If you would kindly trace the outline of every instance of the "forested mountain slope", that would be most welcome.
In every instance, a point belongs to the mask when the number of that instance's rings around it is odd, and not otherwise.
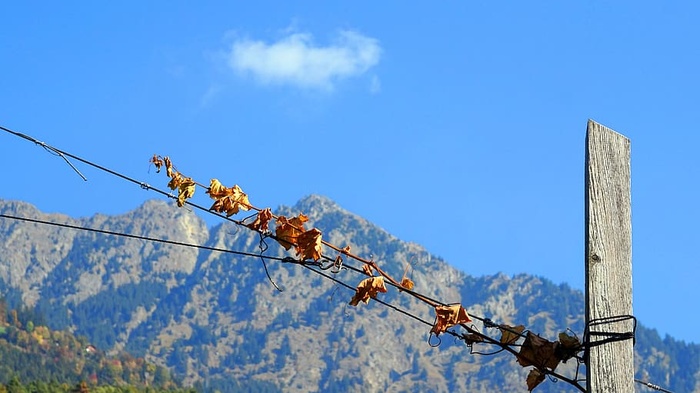
[[[96,391],[113,391],[116,386],[129,388],[133,391],[141,391],[148,387],[154,392],[177,391],[185,392],[187,390],[178,388],[178,383],[172,380],[169,372],[166,368],[147,362],[142,358],[136,358],[123,351],[111,356],[98,350],[84,337],[76,337],[68,331],[58,331],[48,328],[43,317],[26,308],[9,309],[4,299],[0,298],[0,391],[20,392],[24,391],[41,392],[51,392],[70,391],[81,384]]]
[[[0,293],[12,306],[27,305],[46,315],[49,324],[56,329],[67,328],[87,337],[99,350],[114,354],[123,349],[172,371],[203,390],[282,391],[467,391],[471,392],[526,391],[526,372],[508,352],[489,356],[470,354],[470,348],[445,334],[437,348],[428,344],[430,326],[373,301],[353,307],[347,304],[355,292],[300,265],[242,255],[178,246],[0,218]],[[317,227],[332,244],[351,247],[353,253],[372,259],[391,275],[400,278],[409,264],[408,276],[414,281],[416,291],[447,303],[461,302],[469,312],[500,323],[525,325],[531,331],[551,340],[568,328],[582,336],[584,301],[581,292],[532,275],[473,277],[450,266],[417,244],[406,243],[324,197],[308,196],[292,207],[280,207],[276,213],[292,216],[303,213],[310,217],[306,228]],[[160,201],[149,201],[125,215],[73,218],[58,214],[45,214],[23,202],[0,201],[0,214],[11,215],[213,247],[279,257],[294,256],[270,239],[228,222],[209,228],[194,213]],[[700,347],[660,337],[655,331],[639,326],[635,348],[637,376],[678,392],[700,391]],[[434,312],[430,307],[394,290],[378,297],[432,324]],[[328,270],[323,273],[354,286],[364,277],[346,269],[336,273]],[[577,391],[563,382],[546,381],[535,390],[541,392]],[[562,372],[573,376],[574,360],[562,366]],[[473,351],[491,352],[494,348],[475,343]],[[285,290],[279,292],[269,280],[264,267],[274,283]]]

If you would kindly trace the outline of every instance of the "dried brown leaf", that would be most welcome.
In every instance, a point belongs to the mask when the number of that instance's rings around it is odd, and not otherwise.
[[[167,156],[163,158],[166,169],[166,175],[171,178],[178,172],[174,171],[172,163],[169,157]]]
[[[439,305],[435,307],[436,315],[436,320],[431,332],[438,336],[449,328],[458,324],[471,322],[465,309],[459,304],[445,306]]]
[[[242,208],[243,206],[230,196],[224,198],[226,207],[226,216],[229,217],[236,214],[240,211],[243,210],[248,210]]]
[[[504,324],[500,326],[500,330],[502,331],[502,335],[500,341],[503,344],[508,344],[506,345],[514,344],[522,336],[520,335],[525,329],[525,325],[512,326]]]
[[[561,332],[559,335],[559,346],[556,353],[559,359],[564,362],[573,357],[580,351],[581,347],[581,343],[578,337],[570,335],[565,332]]]
[[[322,246],[322,235],[321,231],[315,228],[313,228],[300,234],[297,239],[296,252],[297,256],[301,256],[302,260],[312,259],[316,261],[321,258]]]
[[[175,172],[171,177],[171,179],[167,185],[171,190],[175,190],[179,188],[184,179],[182,175],[178,172]]]
[[[219,199],[231,195],[228,188],[224,186],[216,179],[211,179],[209,189],[205,192],[213,199]]]
[[[531,391],[536,387],[542,382],[545,380],[545,374],[535,368],[533,368],[529,373],[527,377],[526,382],[528,387],[528,391]]]
[[[372,277],[362,280],[358,285],[355,294],[349,303],[350,305],[355,306],[361,301],[367,304],[371,298],[375,298],[379,292],[383,293],[387,292],[384,282],[384,278],[381,276],[375,276],[377,277]]]
[[[465,335],[465,341],[467,345],[472,345],[475,343],[485,342],[482,336],[478,334],[474,333],[470,333]]]
[[[236,214],[240,211],[246,211],[250,209],[250,203],[247,196],[238,185],[228,188],[224,186],[216,179],[211,179],[209,188],[207,191],[211,198],[217,200],[209,209],[218,212],[225,212],[227,216],[230,216]]]
[[[255,230],[263,232],[269,230],[269,222],[273,217],[270,207],[262,210],[257,213],[256,218],[252,223],[248,224],[248,227]]]
[[[152,163],[156,168],[156,173],[159,173],[163,164],[164,164],[163,160],[156,154],[155,153],[151,159],[150,158],[150,163]]]
[[[284,216],[279,216],[276,221],[276,227],[275,232],[277,240],[287,251],[293,246],[296,245],[298,236],[305,231],[303,225],[308,219],[305,215],[301,214],[299,216],[288,219]]]
[[[237,205],[239,210],[246,211],[250,210],[251,205],[250,204],[247,194],[243,192],[241,188],[237,185],[234,185],[234,187],[230,188],[231,195],[230,196]]]
[[[406,288],[404,289],[412,290],[414,286],[414,282],[410,279],[406,277],[403,277],[401,282],[400,283],[401,287]]]
[[[526,367],[532,365],[539,368],[547,368],[554,370],[558,365],[560,360],[556,355],[556,350],[558,343],[549,341],[530,332],[528,332],[525,340],[517,357],[517,361],[521,366]]]
[[[185,201],[193,196],[195,192],[195,182],[190,178],[186,178],[181,181],[178,188],[178,194],[177,205],[181,208],[185,203]]]
[[[407,264],[404,270],[403,276],[402,279],[400,283],[401,287],[406,288],[404,289],[412,290],[414,286],[414,282],[410,279],[407,276],[408,270],[411,264]]]
[[[562,347],[566,349],[576,349],[580,347],[581,343],[578,337],[569,335],[565,332],[560,332],[559,335],[559,341]]]
[[[369,276],[373,276],[373,269],[371,265],[366,263],[365,263],[362,268],[363,272],[367,275]]]
[[[299,214],[298,216],[294,217],[290,220],[291,225],[295,226],[296,227],[302,231],[304,231],[304,223],[308,221],[308,217],[307,216],[303,214]]]
[[[221,213],[227,213],[230,211],[233,211],[233,205],[232,201],[228,198],[220,198],[213,203],[209,210]],[[228,214],[226,215],[229,216]]]

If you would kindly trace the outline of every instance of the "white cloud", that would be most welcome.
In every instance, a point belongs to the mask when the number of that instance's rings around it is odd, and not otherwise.
[[[376,75],[373,75],[373,76],[370,83],[370,92],[374,94],[378,94],[381,90],[381,83],[379,79]]]
[[[377,40],[353,31],[346,30],[339,33],[337,38],[329,46],[315,46],[311,34],[293,33],[273,43],[244,39],[239,39],[234,42],[227,56],[228,65],[233,69],[245,75],[251,75],[260,82],[268,84],[284,84],[307,88],[332,90],[338,80],[361,75],[377,64],[381,54],[381,48]]]

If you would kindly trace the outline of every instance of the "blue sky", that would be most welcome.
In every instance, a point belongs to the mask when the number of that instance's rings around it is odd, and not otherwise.
[[[4,17],[0,37],[0,124],[154,185],[164,186],[164,178],[149,171],[148,158],[154,153],[171,156],[180,170],[203,182],[215,176],[228,185],[239,184],[257,207],[291,205],[307,194],[323,194],[402,239],[416,242],[472,275],[531,273],[583,289],[583,178],[585,127],[589,117],[629,137],[632,142],[634,311],[641,322],[680,339],[700,343],[695,310],[700,288],[697,284],[700,158],[697,119],[700,90],[699,6],[692,2],[619,1],[615,2],[449,2],[438,5],[401,2],[254,2],[125,2],[9,3],[0,5]],[[45,211],[81,216],[123,213],[156,196],[101,172],[79,166],[90,181],[84,183],[66,164],[30,143],[2,132],[0,136],[0,164],[5,170],[1,198],[29,201]]]

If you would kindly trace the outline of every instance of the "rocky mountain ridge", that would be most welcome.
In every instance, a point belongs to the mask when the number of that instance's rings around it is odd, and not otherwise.
[[[471,349],[446,337],[436,349],[427,344],[429,326],[374,302],[356,308],[346,305],[354,292],[298,265],[243,256],[0,218],[0,295],[17,304],[32,306],[44,313],[55,328],[66,328],[86,337],[103,351],[127,350],[160,365],[167,366],[187,383],[226,390],[233,382],[240,389],[254,391],[527,391],[524,381],[527,374],[509,354],[482,356],[469,353]],[[304,212],[310,217],[307,227],[318,227],[332,244],[351,246],[354,253],[373,259],[392,276],[401,277],[407,264],[417,291],[445,302],[461,302],[472,314],[485,316],[499,323],[522,324],[546,338],[555,339],[558,332],[569,328],[581,335],[583,330],[583,298],[580,292],[531,275],[473,277],[455,269],[420,246],[404,242],[322,196],[308,196],[292,207],[280,207],[276,213],[289,216]],[[61,214],[44,214],[25,202],[0,201],[0,214],[35,218],[60,223],[240,251],[281,257],[290,255],[273,241],[227,222],[211,228],[192,212],[161,201],[149,201],[127,214],[76,219]],[[655,332],[640,326],[637,336],[636,357],[638,376],[676,391],[700,391],[699,347],[659,337]],[[390,292],[380,298],[432,323],[433,310],[409,297]],[[567,384],[545,381],[536,391],[576,391]],[[362,277],[343,271],[333,276],[354,287]],[[270,282],[264,268],[284,291],[279,292]]]

